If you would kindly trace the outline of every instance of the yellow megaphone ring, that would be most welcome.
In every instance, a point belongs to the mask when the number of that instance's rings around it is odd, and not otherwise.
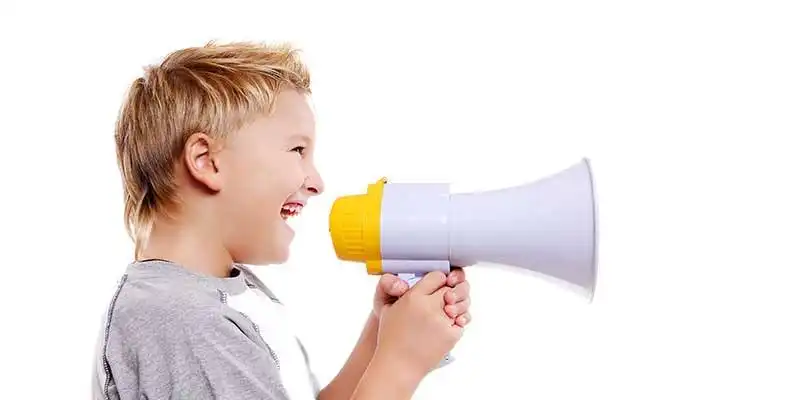
[[[368,273],[374,275],[382,275],[381,250],[381,206],[383,198],[383,189],[388,180],[385,176],[373,184],[368,185],[366,194],[351,195],[340,197],[334,202],[329,217],[329,230],[337,258],[348,261],[364,262]]]

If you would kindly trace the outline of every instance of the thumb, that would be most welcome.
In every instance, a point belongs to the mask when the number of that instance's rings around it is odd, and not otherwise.
[[[379,284],[380,290],[385,297],[399,297],[403,295],[408,289],[408,284],[402,279],[394,275],[390,274],[384,274],[380,279]]]
[[[428,295],[432,294],[446,284],[447,277],[443,272],[439,271],[433,271],[428,273],[413,286],[412,291],[418,292],[421,294]]]

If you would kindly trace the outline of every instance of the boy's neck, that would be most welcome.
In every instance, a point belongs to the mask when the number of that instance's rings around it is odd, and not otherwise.
[[[201,218],[195,219],[193,223],[180,219],[170,221],[159,217],[154,224],[141,259],[161,259],[176,263],[194,272],[219,277],[229,277],[233,264],[231,257],[222,244],[222,240],[216,234],[219,230],[209,226],[198,226],[205,220]]]

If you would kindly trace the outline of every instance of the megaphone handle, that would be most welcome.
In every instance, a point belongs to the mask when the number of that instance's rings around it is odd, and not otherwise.
[[[424,273],[398,273],[397,276],[404,280],[409,286],[409,287],[413,287],[424,275]],[[437,367],[437,369],[445,366],[451,364],[454,360],[453,356],[449,352],[440,362]]]

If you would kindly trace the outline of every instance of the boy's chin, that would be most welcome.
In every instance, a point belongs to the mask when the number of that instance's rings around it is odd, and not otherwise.
[[[242,261],[243,264],[258,265],[267,265],[282,264],[288,261],[290,253],[290,246],[294,237],[294,231],[284,224],[283,228],[276,231],[266,242],[255,248],[251,248],[247,257],[247,261]]]
[[[286,245],[277,245],[273,247],[269,251],[254,257],[258,262],[254,264],[261,265],[271,265],[282,264],[287,262],[289,258],[290,252],[288,244]]]
[[[271,264],[283,264],[287,262],[289,258],[289,249],[287,248],[285,249],[280,249],[277,254],[276,254],[266,263]]]

